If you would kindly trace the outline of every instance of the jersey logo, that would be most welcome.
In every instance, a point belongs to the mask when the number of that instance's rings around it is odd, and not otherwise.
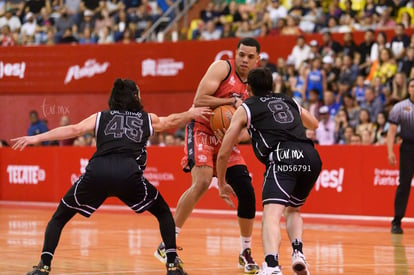
[[[228,83],[233,86],[237,83],[236,82],[234,76],[231,76],[231,77]]]
[[[405,106],[403,110],[406,112],[411,112],[412,110],[413,109],[409,106],[406,106],[406,108]]]

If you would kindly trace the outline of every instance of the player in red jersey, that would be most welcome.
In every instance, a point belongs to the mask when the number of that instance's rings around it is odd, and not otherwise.
[[[249,71],[257,66],[259,60],[260,44],[254,38],[243,38],[238,43],[234,60],[219,60],[212,63],[200,82],[194,100],[194,106],[207,106],[213,108],[223,105],[232,105],[237,108],[248,96],[246,80]],[[185,156],[183,162],[184,171],[191,172],[193,185],[184,192],[178,202],[174,218],[176,225],[176,234],[178,234],[197,203],[207,191],[215,172],[215,163],[221,142],[212,131],[208,122],[197,119],[187,125],[186,130]],[[239,257],[239,268],[243,268],[245,273],[254,274],[259,268],[251,256],[251,239],[255,214],[255,194],[245,162],[236,145],[230,157],[226,177],[227,182],[233,187],[238,199],[237,213],[241,239],[241,251]],[[162,242],[154,255],[162,261],[165,256]]]

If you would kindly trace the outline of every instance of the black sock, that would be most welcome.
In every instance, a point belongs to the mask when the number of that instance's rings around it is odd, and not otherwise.
[[[166,250],[167,262],[168,263],[174,263],[177,256],[176,250],[175,249],[171,249],[167,251]]]
[[[295,239],[292,243],[292,247],[294,252],[296,250],[298,251],[302,253],[303,253],[302,251],[303,243],[297,239]]]
[[[265,262],[266,262],[268,267],[277,267],[279,265],[278,260],[278,255],[272,254],[267,254],[265,257]]]

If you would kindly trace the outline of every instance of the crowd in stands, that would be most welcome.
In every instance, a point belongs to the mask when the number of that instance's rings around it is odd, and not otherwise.
[[[414,19],[414,1],[402,0],[334,0],[321,2],[314,0],[257,0],[237,1],[215,0],[208,3],[198,19],[193,20],[189,28],[181,31],[181,39],[200,40],[210,40],[237,37],[272,35],[296,35],[297,42],[287,59],[279,57],[275,65],[270,62],[269,54],[262,52],[260,64],[272,70],[274,77],[274,92],[288,93],[320,120],[320,125],[316,132],[308,131],[308,136],[321,145],[340,144],[384,144],[388,126],[387,115],[394,104],[407,97],[407,79],[414,77],[414,34],[408,35],[407,29],[412,28]],[[171,1],[135,0],[10,0],[0,2],[0,25],[2,32],[0,40],[3,46],[41,44],[52,45],[58,43],[129,43],[139,41],[140,37],[167,8]],[[166,134],[152,138],[151,144],[177,145],[183,143],[183,135]],[[307,42],[306,33],[321,32],[323,40],[321,44],[314,40]],[[360,43],[354,43],[353,30],[364,30],[364,40]],[[343,43],[333,40],[332,32],[343,32]],[[381,29],[393,29],[393,37],[388,37]],[[74,144],[89,144],[80,140]]]
[[[414,1],[410,0],[265,0],[215,0],[209,2],[198,18],[192,20],[190,26],[178,30],[177,24],[172,28],[176,35],[170,35],[168,39],[213,40],[231,37],[278,35],[295,35],[328,31],[333,32],[346,32],[355,30],[382,29],[393,28],[400,23],[407,29],[414,25]],[[142,36],[152,25],[176,0],[1,0],[0,5],[0,42],[2,46],[23,45],[52,45],[62,43],[97,44],[142,42]],[[162,30],[162,25],[156,30]]]
[[[399,22],[394,29],[394,36],[388,39],[383,31],[375,35],[374,31],[370,29],[365,32],[363,41],[359,44],[354,43],[351,31],[344,33],[343,43],[336,42],[329,31],[324,31],[322,45],[313,39],[309,44],[305,43],[305,36],[299,35],[296,43],[287,59],[278,58],[277,64],[270,64],[268,53],[261,53],[261,66],[268,67],[274,74],[274,92],[288,93],[320,120],[320,124],[316,132],[308,131],[308,136],[321,145],[344,144],[385,144],[385,139],[388,127],[387,116],[394,104],[408,97],[407,86],[407,80],[414,77],[414,34],[410,36],[406,34],[405,26]]]

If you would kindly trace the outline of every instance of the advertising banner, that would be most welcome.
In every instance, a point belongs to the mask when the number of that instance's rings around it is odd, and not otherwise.
[[[388,164],[386,148],[382,146],[317,146],[323,162],[322,171],[303,209],[307,213],[361,215],[384,216],[393,216],[393,202],[395,191],[399,181],[397,167],[392,167]],[[25,149],[21,152],[12,150],[8,148],[0,148],[0,200],[25,201],[59,202],[62,196],[84,171],[95,149],[78,147],[37,147]],[[144,175],[153,185],[157,187],[171,207],[175,207],[182,193],[191,186],[191,175],[183,172],[180,164],[183,153],[183,147],[149,147],[147,167]],[[261,199],[262,182],[264,173],[264,166],[258,162],[249,146],[242,146],[241,151],[246,160],[256,193],[257,210],[262,210]],[[231,210],[218,196],[217,182],[214,178],[208,191],[197,205],[197,209]],[[407,211],[407,217],[414,217],[414,208],[409,205]],[[111,199],[105,203],[109,204],[121,204],[119,200]]]

